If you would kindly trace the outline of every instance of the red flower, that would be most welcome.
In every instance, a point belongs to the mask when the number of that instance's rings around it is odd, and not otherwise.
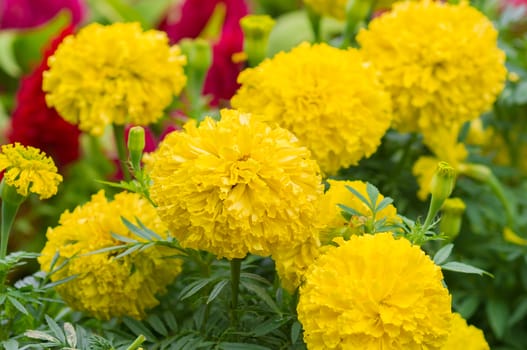
[[[76,160],[79,156],[79,137],[80,133],[76,126],[69,124],[59,116],[55,109],[48,108],[45,101],[45,95],[42,89],[42,76],[44,71],[48,69],[47,61],[65,37],[73,33],[74,27],[71,25],[66,28],[50,43],[50,47],[45,51],[43,59],[39,66],[31,73],[22,79],[17,95],[16,107],[12,115],[10,129],[7,136],[10,142],[18,142],[41,149],[54,159],[60,167]]]
[[[84,15],[85,10],[85,6],[82,0],[0,0],[0,29],[15,29],[30,28],[38,26],[50,20],[62,10],[66,9],[71,13],[71,22],[75,25],[81,21]]]
[[[245,0],[212,0],[208,1],[194,0],[185,0],[184,2],[171,9],[160,25],[160,29],[166,31],[172,42],[176,43],[183,38],[194,38],[200,35],[217,6],[223,2],[226,10],[224,22],[220,37],[213,45],[213,61],[206,78],[203,90],[203,94],[210,94],[212,98],[211,105],[216,106],[224,100],[229,101],[239,86],[236,80],[243,66],[232,61],[232,55],[243,50],[243,36],[239,22],[241,18],[248,14],[249,10]]]

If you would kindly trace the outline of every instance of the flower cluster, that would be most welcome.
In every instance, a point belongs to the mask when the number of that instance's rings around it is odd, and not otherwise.
[[[5,171],[4,176],[4,180],[7,185],[14,187],[19,194],[23,196],[27,196],[31,193],[39,194],[40,199],[48,198],[57,193],[58,186],[62,180],[62,176],[57,173],[57,169],[52,159],[38,149],[30,146],[27,147],[17,143],[2,146],[0,156],[0,172]]]
[[[360,30],[357,39],[366,58],[371,61],[380,72],[382,81],[393,98],[394,126],[401,131],[421,131],[426,137],[440,128],[450,128],[466,121],[474,119],[490,108],[503,87],[506,75],[504,52],[497,48],[497,32],[489,19],[465,2],[455,5],[442,2],[425,0],[418,2],[401,2],[394,5],[393,10],[371,21],[367,30]]]
[[[137,194],[123,192],[116,195],[113,201],[107,201],[103,190],[92,196],[91,201],[68,212],[62,213],[58,227],[48,229],[47,242],[38,260],[43,270],[48,272],[55,255],[58,254],[57,266],[69,258],[69,263],[51,275],[51,280],[55,281],[74,276],[75,278],[58,286],[57,290],[62,297],[73,309],[83,311],[100,319],[108,319],[112,317],[127,316],[138,318],[145,316],[145,311],[159,304],[156,295],[165,292],[165,288],[181,272],[181,261],[177,259],[166,259],[175,253],[168,248],[155,246],[115,259],[115,250],[90,255],[96,250],[121,244],[111,233],[138,240],[142,240],[129,231],[122,221],[121,216],[134,223],[136,217],[147,227],[166,237],[166,228],[158,217],[154,208]]]
[[[152,181],[151,196],[158,205],[159,214],[184,247],[206,250],[220,257],[243,258],[249,253],[267,256],[280,247],[297,245],[312,235],[311,223],[315,220],[317,200],[322,193],[322,186],[318,167],[315,161],[310,159],[310,152],[299,144],[294,135],[284,129],[271,127],[251,116],[234,110],[223,110],[220,122],[208,117],[198,126],[193,122],[186,123],[184,132],[174,132],[166,136],[154,156],[151,174]]]
[[[79,128],[94,135],[101,135],[107,125],[114,123],[120,125],[129,123],[144,125],[155,122],[161,118],[164,110],[172,101],[174,96],[180,93],[186,82],[183,67],[186,58],[181,55],[178,45],[170,47],[165,33],[153,30],[143,32],[138,23],[117,23],[107,26],[92,24],[84,28],[75,36],[68,36],[48,61],[50,68],[44,74],[43,87],[48,105],[55,108],[64,119],[74,124],[79,124]]]
[[[352,236],[349,241],[340,240],[340,246],[332,249],[319,257],[309,269],[305,277],[305,283],[301,286],[298,307],[298,317],[304,328],[304,339],[309,349],[440,349],[447,339],[450,330],[451,316],[451,298],[447,289],[443,286],[441,269],[418,247],[413,245],[406,239],[394,239],[391,233],[380,233],[375,235]]]
[[[291,131],[308,147],[324,172],[332,174],[341,168],[357,164],[361,159],[374,153],[392,120],[389,96],[385,93],[377,79],[375,69],[364,60],[359,52],[353,49],[341,50],[325,44],[313,44],[303,43],[287,53],[282,52],[251,69],[244,70],[239,77],[241,87],[231,101],[233,106],[243,111],[262,115],[265,120],[274,122]]]

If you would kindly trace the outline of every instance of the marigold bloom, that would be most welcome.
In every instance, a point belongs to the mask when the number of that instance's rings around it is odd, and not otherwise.
[[[301,286],[298,308],[298,317],[304,328],[304,339],[309,349],[440,349],[445,342],[450,330],[451,314],[451,298],[447,290],[442,284],[442,271],[418,246],[414,246],[406,239],[394,239],[391,233],[381,233],[374,235],[352,236],[349,241],[340,240],[340,247],[333,248],[319,257],[309,269],[305,277],[305,283]]]
[[[92,196],[91,201],[74,209],[73,212],[66,211],[61,215],[58,227],[48,229],[47,236],[48,240],[38,260],[43,270],[48,272],[54,255],[58,252],[59,256],[57,264],[61,264],[66,259],[71,259],[64,267],[51,275],[52,282],[78,274],[76,278],[58,286],[57,291],[72,308],[85,312],[100,319],[108,319],[112,317],[127,316],[138,318],[145,316],[145,310],[153,307],[159,303],[155,296],[166,291],[166,286],[174,280],[181,270],[181,261],[177,259],[166,259],[175,253],[170,248],[155,246],[115,259],[115,251],[88,255],[92,251],[121,244],[111,233],[139,240],[143,240],[128,230],[121,220],[121,216],[135,223],[135,216],[147,227],[162,236],[166,235],[166,228],[151,205],[137,194],[124,192],[117,194],[112,202],[105,198],[104,191],[100,192]]]
[[[483,332],[479,329],[471,325],[468,325],[461,315],[453,312],[451,330],[447,342],[441,348],[441,350],[491,350],[485,339]]]
[[[351,192],[347,188],[347,186],[351,187],[357,191],[367,199],[369,198],[366,190],[368,185],[362,181],[356,181],[328,180],[330,187],[324,194],[320,202],[319,213],[320,223],[324,228],[321,234],[321,238],[323,242],[330,241],[334,230],[342,228],[349,224],[341,214],[342,210],[337,204],[342,204],[355,210],[361,214],[365,218],[372,218],[373,214],[370,208]],[[387,223],[392,223],[399,222],[396,209],[391,203],[385,208],[377,212],[375,219],[378,220],[385,218]],[[379,204],[385,197],[379,193],[376,205]]]
[[[339,168],[357,164],[364,157],[369,156],[375,152],[392,119],[389,98],[376,78],[376,71],[364,61],[360,53],[355,49],[341,50],[322,43],[313,45],[303,43],[287,53],[283,52],[279,53],[271,59],[267,59],[255,68],[244,70],[239,77],[241,87],[231,101],[233,106],[243,111],[262,115],[265,120],[272,121],[291,131],[312,151],[322,170],[329,174],[335,173]]]
[[[440,128],[448,129],[456,125],[476,118],[491,107],[504,85],[506,74],[504,52],[497,48],[497,32],[489,19],[465,2],[455,5],[439,1],[435,2],[426,0],[418,2],[409,1],[396,3],[391,11],[371,21],[367,30],[361,30],[357,37],[364,54],[381,72],[381,80],[392,96],[394,112],[394,125],[398,130],[406,132],[416,131],[424,133],[425,138]]]
[[[79,158],[79,138],[80,132],[77,127],[65,121],[54,108],[49,108],[46,104],[45,95],[42,89],[43,72],[48,69],[47,60],[53,53],[65,37],[73,33],[73,26],[69,25],[61,31],[59,35],[51,41],[49,48],[45,51],[43,60],[34,71],[22,79],[16,98],[16,107],[12,115],[10,129],[7,136],[11,143],[18,142],[22,144],[39,148],[54,159],[59,167],[66,165]]]
[[[0,156],[0,172],[5,171],[4,176],[4,180],[7,185],[14,187],[19,194],[26,197],[30,193],[34,193],[39,195],[40,199],[45,199],[50,197],[57,193],[58,186],[62,180],[62,176],[57,173],[57,169],[52,159],[38,149],[30,146],[27,147],[17,143],[2,146]]]
[[[94,135],[101,135],[107,125],[112,123],[122,125],[129,123],[143,125],[155,122],[163,116],[163,109],[172,102],[174,95],[179,94],[186,82],[183,69],[185,57],[181,55],[178,45],[170,47],[165,33],[153,30],[143,32],[138,23],[116,23],[106,26],[94,23],[84,28],[75,36],[67,37],[48,61],[50,69],[44,73],[43,89],[47,93],[46,100],[48,105],[55,108],[64,119],[74,124],[79,124],[79,128]]]
[[[321,253],[322,246],[321,248],[319,238],[317,236],[310,237],[303,243],[294,247],[285,247],[274,252],[273,253],[272,257],[275,263],[275,268],[280,280],[282,287],[292,294],[296,288],[300,286],[304,279],[304,275],[309,267]]]
[[[222,110],[220,122],[208,117],[197,127],[194,121],[186,123],[184,132],[174,132],[166,136],[154,156],[151,174],[152,184],[151,197],[157,203],[160,215],[177,238],[182,246],[211,252],[219,257],[244,258],[248,252],[266,257],[281,247],[298,245],[313,234],[311,227],[316,215],[315,204],[322,192],[321,180],[316,162],[310,159],[310,151],[299,145],[295,136],[285,129],[271,127],[248,115],[235,110]]]

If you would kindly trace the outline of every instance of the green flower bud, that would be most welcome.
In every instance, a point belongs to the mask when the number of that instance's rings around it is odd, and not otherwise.
[[[456,176],[456,171],[448,163],[444,162],[439,162],[435,173],[432,179],[431,188],[432,199],[442,204],[451,194],[454,188]]]
[[[253,67],[259,64],[265,58],[267,54],[268,40],[271,32],[274,26],[275,22],[269,15],[247,15],[240,20],[240,24],[244,35],[244,50],[248,57],[249,65]]]
[[[187,58],[187,64],[185,67],[185,72],[188,79],[187,88],[192,90],[192,93],[197,96],[201,95],[201,93],[207,72],[212,62],[212,50],[208,41],[203,39],[197,38],[199,39],[182,39],[178,44],[182,52]]]
[[[458,235],[460,231],[462,221],[462,217],[466,207],[463,201],[459,198],[450,198],[446,199],[441,210],[442,211],[442,215],[440,223],[440,231],[447,237],[449,242],[454,240]]]
[[[140,163],[142,158],[142,154],[145,147],[145,133],[143,127],[139,126],[135,126],[130,129],[128,136],[128,147],[131,164],[133,169],[137,171],[140,170]]]

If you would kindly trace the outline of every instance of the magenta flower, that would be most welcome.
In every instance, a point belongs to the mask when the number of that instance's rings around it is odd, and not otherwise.
[[[219,38],[213,44],[213,61],[207,75],[202,93],[211,95],[212,99],[210,105],[217,106],[229,101],[239,86],[236,80],[242,68],[241,64],[233,62],[232,55],[243,50],[243,36],[239,22],[240,19],[249,13],[249,9],[245,0],[212,0],[208,1],[194,0],[186,0],[170,9],[158,28],[166,31],[172,42],[176,43],[183,38],[195,38],[199,36],[208,22],[216,7],[220,4],[225,4],[225,18]]]
[[[60,10],[68,10],[71,14],[71,23],[76,26],[83,18],[85,11],[85,6],[83,0],[0,0],[0,29],[20,29],[36,27],[48,21],[58,14]]]

